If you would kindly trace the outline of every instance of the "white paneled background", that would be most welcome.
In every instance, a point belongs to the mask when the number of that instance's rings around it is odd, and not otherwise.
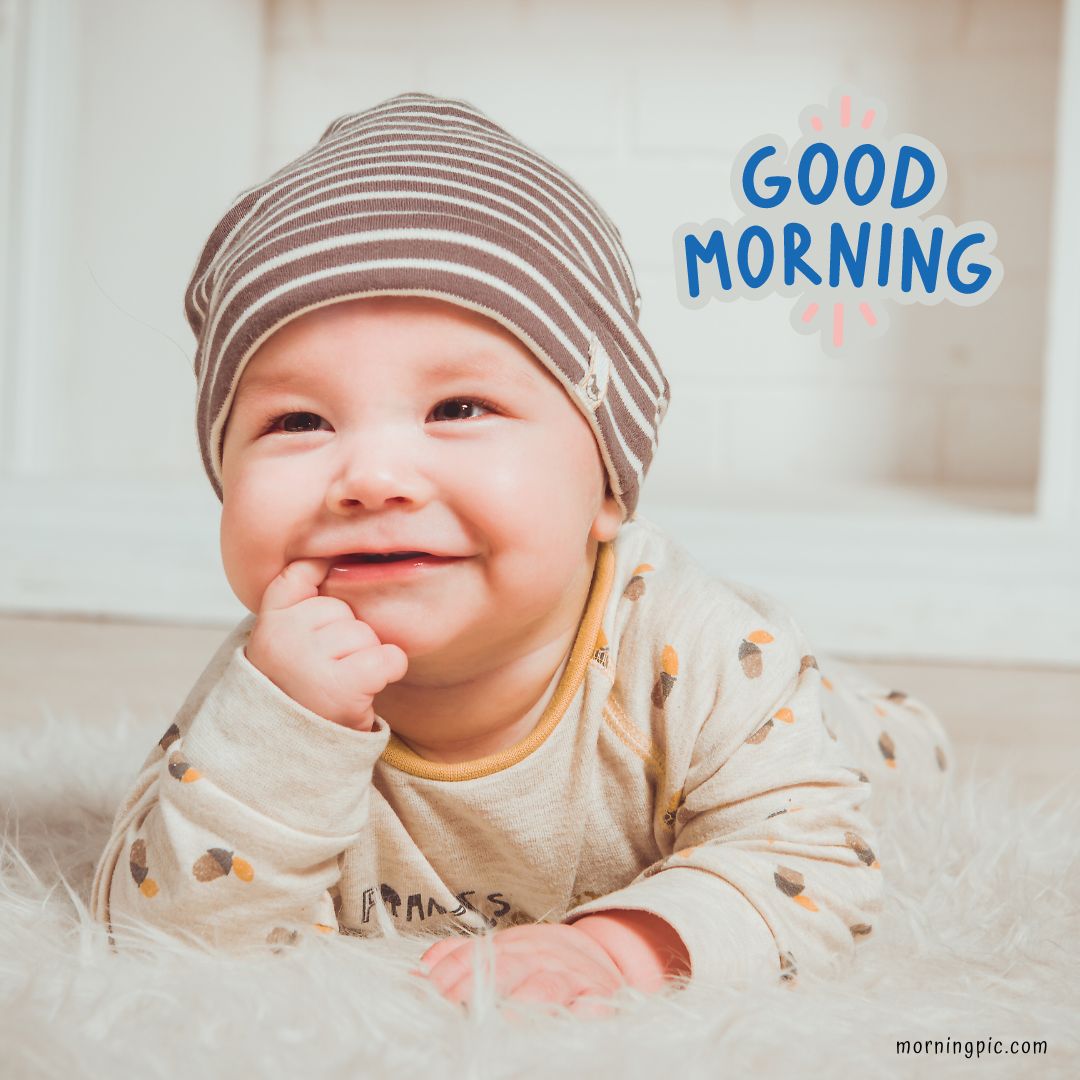
[[[566,169],[597,197],[620,227],[639,277],[643,322],[672,385],[672,401],[640,510],[674,532],[715,574],[743,580],[780,595],[823,649],[870,657],[1001,659],[1080,664],[1080,221],[1067,192],[1080,190],[1080,0],[753,0],[423,2],[369,3],[350,0],[0,0],[0,235],[3,239],[0,358],[0,610],[85,613],[230,624],[245,613],[224,582],[217,551],[218,504],[201,470],[193,425],[192,337],[183,318],[182,291],[209,230],[234,195],[309,147],[333,118],[410,89],[466,98]],[[832,359],[789,328],[782,298],[685,310],[676,299],[670,237],[680,222],[738,216],[730,189],[730,165],[742,145],[767,130],[794,139],[800,109],[847,81],[887,103],[889,129],[930,138],[946,157],[950,183],[939,210],[958,222],[981,218],[996,226],[1005,281],[986,305],[894,308],[891,332],[848,359]]]

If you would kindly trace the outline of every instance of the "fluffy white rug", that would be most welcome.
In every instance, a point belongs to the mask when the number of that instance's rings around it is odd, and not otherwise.
[[[121,715],[111,727],[82,728],[77,717],[43,716],[39,724],[0,729],[0,813],[6,814],[0,857],[0,1077],[172,1077],[321,1076],[340,1077],[625,1077],[755,1075],[784,1077],[1080,1075],[1080,983],[1073,958],[1080,939],[1079,795],[1066,787],[1026,804],[1005,778],[978,784],[962,771],[936,801],[895,799],[875,810],[885,832],[879,850],[887,885],[887,910],[859,950],[858,966],[830,981],[801,976],[797,985],[675,991],[650,998],[625,989],[613,1017],[597,1019],[535,1012],[514,1022],[487,996],[464,1013],[407,973],[427,944],[417,939],[320,939],[293,950],[250,959],[214,955],[163,941],[141,953],[116,954],[84,908],[94,863],[105,841],[114,808],[163,724]],[[1046,1055],[975,1054],[977,1040],[1047,1040]],[[896,1043],[946,1039],[953,1052],[898,1056]]]

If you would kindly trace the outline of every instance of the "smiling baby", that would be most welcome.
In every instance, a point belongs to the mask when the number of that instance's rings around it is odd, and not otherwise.
[[[229,585],[250,613],[226,637],[123,799],[93,883],[92,910],[117,939],[144,923],[226,947],[282,947],[322,933],[433,935],[421,973],[452,1001],[469,1000],[475,935],[491,935],[498,993],[593,1012],[616,990],[780,977],[842,965],[870,935],[882,901],[882,872],[866,807],[872,785],[942,782],[950,746],[936,716],[922,703],[815,652],[792,617],[768,593],[708,575],[675,540],[635,511],[669,399],[669,385],[637,322],[641,299],[617,228],[578,183],[466,102],[410,92],[334,121],[310,150],[237,198],[212,232],[186,290],[187,315],[196,336],[197,426],[205,470],[222,503],[221,552]]]

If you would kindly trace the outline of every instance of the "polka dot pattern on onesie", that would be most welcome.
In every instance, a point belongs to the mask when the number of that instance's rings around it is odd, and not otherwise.
[[[774,874],[774,882],[779,890],[810,912],[815,912],[819,910],[815,902],[806,894],[803,875],[797,871],[784,866],[779,866]]]
[[[594,647],[592,660],[604,668],[608,668],[610,660],[610,654],[609,643],[602,626],[598,630],[597,638]]]
[[[864,839],[853,831],[846,831],[844,835],[846,844],[854,850],[860,861],[870,868],[879,869],[880,865],[873,851]]]
[[[272,946],[275,953],[284,952],[284,947],[295,946],[300,940],[301,934],[296,930],[278,926],[274,928],[267,934],[266,941]]]
[[[666,644],[662,652],[660,670],[652,691],[652,704],[659,709],[663,708],[675,684],[678,673],[678,656],[672,644]]]
[[[129,866],[132,877],[142,895],[148,898],[152,898],[157,895],[159,888],[157,882],[149,876],[149,870],[146,844],[144,839],[139,838],[132,844],[129,854]]]
[[[643,596],[646,588],[644,574],[653,570],[653,566],[647,563],[637,565],[624,589],[623,595],[630,600],[635,602]]]
[[[885,760],[885,764],[890,768],[896,768],[897,766],[895,751],[895,743],[887,732],[882,731],[878,741],[878,746]]]
[[[755,629],[744,637],[740,644],[738,654],[739,661],[747,678],[756,678],[760,677],[764,669],[761,646],[772,643],[775,639],[769,632],[763,629]]]
[[[227,876],[231,873],[241,881],[250,882],[254,876],[254,871],[250,864],[241,858],[235,856],[233,852],[220,848],[210,848],[193,864],[192,872],[197,881],[208,882]]]
[[[168,770],[171,776],[182,783],[191,783],[200,779],[202,774],[191,766],[180,752],[175,752],[169,756]]]
[[[166,731],[159,741],[159,745],[163,751],[167,752],[169,748],[180,736],[179,727],[173,722]]]
[[[796,977],[796,965],[794,957],[790,951],[786,951],[780,955],[779,961],[781,973],[780,977],[783,982],[790,984],[794,982]]]

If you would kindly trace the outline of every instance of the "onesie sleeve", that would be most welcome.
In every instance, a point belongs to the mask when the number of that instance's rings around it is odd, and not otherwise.
[[[378,716],[372,732],[357,732],[333,723],[295,702],[243,655],[250,617],[231,633],[203,673],[174,720],[151,751],[115,817],[111,835],[95,871],[91,894],[91,914],[109,927],[113,941],[153,927],[170,935],[228,948],[294,942],[301,934],[337,932],[333,895],[339,880],[339,855],[362,839],[368,822],[372,769],[389,740],[389,726]]]
[[[798,972],[823,972],[852,957],[856,944],[869,936],[884,893],[873,828],[862,810],[871,790],[864,772],[844,760],[844,753],[829,735],[822,719],[821,673],[805,636],[790,617],[769,603],[770,619],[747,607],[740,626],[707,637],[720,659],[714,698],[686,753],[679,752],[685,732],[693,729],[692,716],[673,703],[684,677],[671,678],[664,790],[672,792],[665,816],[670,832],[670,854],[646,868],[625,887],[574,909],[565,920],[616,908],[647,910],[666,920],[679,933],[690,955],[692,982],[718,986],[737,979],[776,978],[791,982]],[[692,663],[708,664],[703,651],[687,648]]]

